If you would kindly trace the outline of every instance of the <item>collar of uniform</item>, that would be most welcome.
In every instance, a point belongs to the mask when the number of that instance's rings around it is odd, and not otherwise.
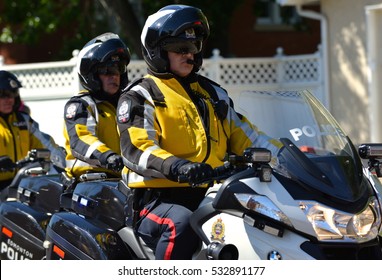
[[[169,72],[163,73],[159,73],[154,71],[150,69],[148,69],[148,74],[152,75],[160,79],[164,79],[166,80],[174,78],[180,81],[188,83],[196,82],[197,80],[197,76],[198,76],[195,72],[191,72],[188,76],[183,78],[178,76],[174,74]]]

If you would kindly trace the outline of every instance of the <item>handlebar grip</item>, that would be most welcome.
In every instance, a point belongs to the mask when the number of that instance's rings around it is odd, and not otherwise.
[[[219,177],[225,175],[229,169],[230,167],[230,163],[226,161],[225,163],[224,161],[224,164],[215,168],[214,169],[214,175],[215,177]]]
[[[227,174],[227,171],[231,170],[230,169],[230,162],[226,161],[228,162],[224,162],[224,164],[213,169],[213,176],[210,178],[206,178],[206,180],[204,181],[214,180],[217,178],[218,178]],[[190,183],[190,182],[189,178],[185,175],[182,174],[178,176],[178,182],[181,183]]]

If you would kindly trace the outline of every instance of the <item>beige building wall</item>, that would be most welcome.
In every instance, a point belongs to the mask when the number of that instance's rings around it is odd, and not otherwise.
[[[368,73],[369,69],[368,62],[367,29],[365,7],[368,5],[380,4],[382,0],[359,0],[355,1],[343,0],[321,0],[321,11],[326,17],[328,21],[328,55],[330,78],[329,84],[330,92],[330,110],[341,126],[350,137],[355,144],[371,141],[370,114],[370,104],[368,80]]]

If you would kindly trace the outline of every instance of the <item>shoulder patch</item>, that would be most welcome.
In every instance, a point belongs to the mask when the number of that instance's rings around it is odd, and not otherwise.
[[[129,121],[130,117],[131,104],[131,100],[124,100],[120,105],[118,108],[117,117],[118,122],[121,123],[125,123]]]
[[[66,108],[65,117],[67,119],[72,119],[76,114],[77,109],[78,105],[77,103],[72,103]]]

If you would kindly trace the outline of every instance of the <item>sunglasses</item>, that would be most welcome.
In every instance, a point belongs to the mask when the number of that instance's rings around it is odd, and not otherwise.
[[[127,71],[127,67],[125,64],[121,63],[114,63],[112,64],[108,64],[100,66],[97,68],[97,72],[98,74],[107,75],[119,75],[124,73]]]
[[[191,54],[195,54],[199,53],[202,49],[202,41],[179,41],[175,42],[166,43],[162,46],[163,50],[164,50],[168,52],[172,52],[180,54],[186,54],[190,53]]]
[[[0,98],[15,98],[19,96],[19,91],[18,89],[12,90],[2,89],[4,90],[0,90]]]

